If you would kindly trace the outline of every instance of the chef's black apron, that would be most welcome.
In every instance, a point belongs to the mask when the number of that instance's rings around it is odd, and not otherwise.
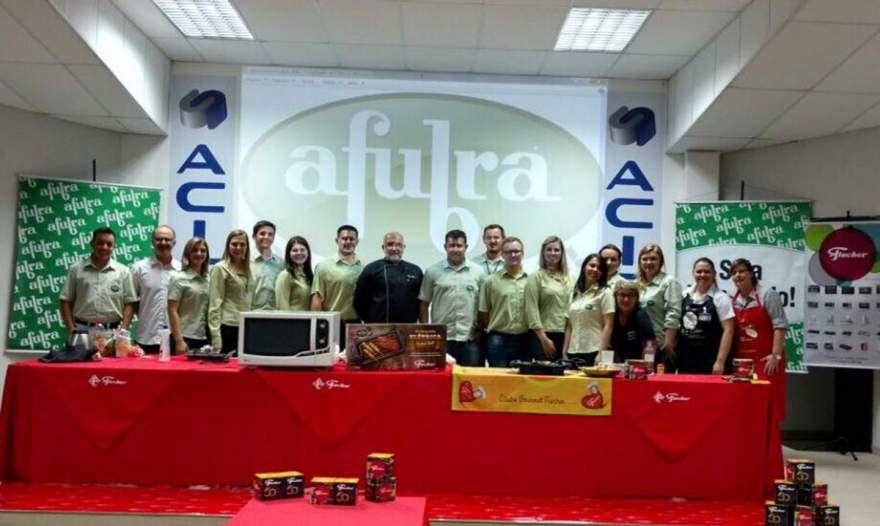
[[[705,296],[702,303],[696,303],[689,294],[682,300],[682,319],[675,363],[676,370],[680,373],[693,374],[712,374],[712,369],[717,357],[720,342],[723,331],[712,296]]]

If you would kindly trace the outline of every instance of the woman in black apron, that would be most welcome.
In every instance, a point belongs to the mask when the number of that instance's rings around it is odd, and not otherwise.
[[[695,263],[693,269],[694,284],[686,289],[682,303],[682,315],[676,359],[674,365],[677,372],[692,374],[722,374],[729,369],[728,359],[733,338],[735,316],[728,296],[718,289],[715,279],[716,274],[713,262],[707,258],[700,258]]]

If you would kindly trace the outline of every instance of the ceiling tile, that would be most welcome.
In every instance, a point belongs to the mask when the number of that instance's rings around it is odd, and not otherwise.
[[[865,128],[880,126],[880,104],[877,104],[859,116],[851,123],[846,126],[842,131],[850,131]]]
[[[755,0],[745,8],[739,17],[740,23],[740,65],[744,66],[751,61],[766,42],[770,35],[770,23],[771,17],[770,0]]]
[[[704,136],[755,137],[803,96],[803,92],[793,91],[759,90],[736,88],[727,88],[719,96],[691,127],[688,131],[689,134]]]
[[[799,139],[829,135],[838,131],[880,100],[880,96],[874,95],[811,92],[794,105],[765,131],[760,136],[761,138],[778,139]]]
[[[98,10],[97,2],[92,1],[72,1],[66,3],[66,9],[63,13],[68,22],[91,48],[95,49],[97,44]]]
[[[471,49],[435,48],[406,47],[405,51],[406,63],[408,69],[420,71],[463,72],[468,72],[472,70],[476,55],[475,51]]]
[[[652,9],[657,7],[661,0],[616,0],[612,5],[614,8],[623,9]],[[610,6],[611,4],[608,0],[572,0],[571,5],[574,7],[592,7],[605,8]]]
[[[620,58],[606,75],[613,78],[623,78],[653,80],[666,80],[686,64],[691,57],[679,55],[648,55],[627,53],[620,56]]]
[[[287,66],[339,67],[339,63],[332,44],[281,42],[264,42],[263,47],[269,55],[273,64]]]
[[[393,70],[401,70],[406,69],[406,60],[404,49],[399,46],[380,46],[358,45],[340,44],[335,46],[336,53],[341,67],[350,68]]]
[[[649,17],[637,35],[626,49],[626,53],[649,54],[684,55],[694,55],[701,49],[733,19],[735,13],[731,12],[709,11],[654,11]]]
[[[82,115],[103,116],[108,114],[63,65],[27,64],[0,64],[0,80],[26,98],[28,102],[41,112],[74,115]]]
[[[71,64],[100,64],[101,62],[88,46],[59,12],[46,2],[27,0],[3,0],[2,2],[20,23],[60,62]],[[2,8],[0,8],[0,17],[2,17]]]
[[[429,47],[476,47],[482,20],[482,7],[474,4],[446,4],[406,2],[402,4],[403,36],[406,45],[411,45]]]
[[[837,22],[847,23],[876,24],[880,23],[880,3],[875,0],[807,0],[804,5],[796,14],[794,19],[800,21]]]
[[[138,105],[116,77],[115,78],[105,66],[77,65],[67,67],[73,74],[101,105],[108,110],[111,115],[127,117],[144,117],[144,112]]]
[[[4,7],[0,6],[0,62],[20,62],[53,63],[58,62],[41,43],[28,32]]]
[[[115,118],[109,117],[73,116],[73,115],[53,114],[49,116],[56,118],[79,124],[113,131],[123,133],[127,131],[125,127],[118,121]]]
[[[10,106],[30,111],[38,111],[34,107],[21,97],[9,87],[2,82],[0,82],[0,105]]]
[[[790,141],[784,140],[763,139],[757,138],[752,138],[742,149],[752,149],[765,147],[772,146],[785,143]]]
[[[725,27],[718,36],[715,41],[716,45],[715,84],[715,92],[718,93],[732,81],[740,69],[740,20],[738,17]]]
[[[810,89],[871,36],[877,29],[869,26],[792,22],[785,25],[739,74],[733,84],[739,87],[786,89]]]
[[[663,0],[658,4],[658,9],[696,10],[708,10],[737,12],[743,9],[752,0]]]
[[[558,7],[534,6],[488,5],[484,9],[483,27],[478,44],[482,48],[552,50],[561,27],[569,9]]]
[[[151,39],[158,38],[181,38],[183,35],[152,1],[138,0],[113,0],[113,2],[128,19],[136,23],[139,28]],[[237,0],[236,5],[242,3]]]
[[[548,52],[540,74],[545,75],[582,77],[606,77],[608,70],[622,55],[615,53],[568,52]]]
[[[876,36],[852,55],[817,86],[817,90],[828,91],[841,91],[861,93],[880,93],[880,36]]]
[[[384,0],[320,0],[321,13],[333,43],[393,44],[401,44],[400,3]]]
[[[271,59],[259,42],[251,41],[235,41],[210,39],[190,39],[190,42],[204,58],[206,62],[259,65],[266,65],[271,64]]]
[[[329,34],[326,29],[317,4],[314,0],[236,0],[236,5],[249,28],[256,39],[268,41],[322,42],[329,42]]]
[[[124,126],[125,130],[131,133],[154,135],[164,135],[164,132],[149,119],[147,118],[118,118],[117,120]]]
[[[187,38],[179,37],[177,38],[152,38],[152,40],[162,51],[171,60],[183,62],[199,62],[204,60],[196,49],[190,43]]]
[[[539,72],[543,64],[547,52],[539,51],[480,49],[477,54],[473,69],[475,73],[535,75]]]
[[[706,137],[686,135],[677,141],[669,150],[673,153],[679,153],[687,151],[732,151],[740,149],[749,142],[749,138]]]

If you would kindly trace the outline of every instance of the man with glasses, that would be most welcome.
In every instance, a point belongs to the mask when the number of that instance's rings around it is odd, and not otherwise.
[[[490,367],[508,367],[511,360],[525,360],[529,358],[529,349],[528,326],[525,315],[525,289],[527,274],[522,270],[523,242],[515,237],[506,237],[501,244],[501,251],[504,262],[502,269],[486,278],[480,291],[479,308],[479,321],[481,326],[487,328],[487,357]]]
[[[135,263],[131,268],[135,291],[139,299],[137,310],[138,315],[137,336],[136,341],[146,354],[158,354],[160,349],[159,331],[162,326],[170,327],[167,317],[167,293],[171,272],[181,269],[181,263],[172,257],[172,250],[176,242],[175,233],[170,226],[159,226],[154,231],[152,237],[153,255]]]

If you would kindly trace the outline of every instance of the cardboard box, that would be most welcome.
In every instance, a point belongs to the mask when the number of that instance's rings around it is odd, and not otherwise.
[[[287,498],[301,498],[304,493],[304,474],[294,471],[288,471],[285,472],[256,473],[254,476],[253,486],[254,496],[259,499],[264,500],[269,500]]]
[[[378,482],[394,476],[394,454],[390,453],[372,453],[367,456],[366,469],[366,482]]]
[[[379,481],[368,481],[366,485],[365,497],[367,501],[376,502],[388,502],[396,500],[397,480],[395,477],[387,477]]]
[[[349,369],[366,370],[444,370],[446,366],[446,326],[425,324],[349,324],[347,330],[346,355]]]
[[[325,505],[323,504],[336,505],[347,505],[354,506],[357,502],[357,485],[360,479],[354,478],[313,477],[310,485],[312,489],[310,500],[310,504]]]
[[[765,501],[765,526],[791,526],[794,515],[794,507],[781,506],[772,501]]]

